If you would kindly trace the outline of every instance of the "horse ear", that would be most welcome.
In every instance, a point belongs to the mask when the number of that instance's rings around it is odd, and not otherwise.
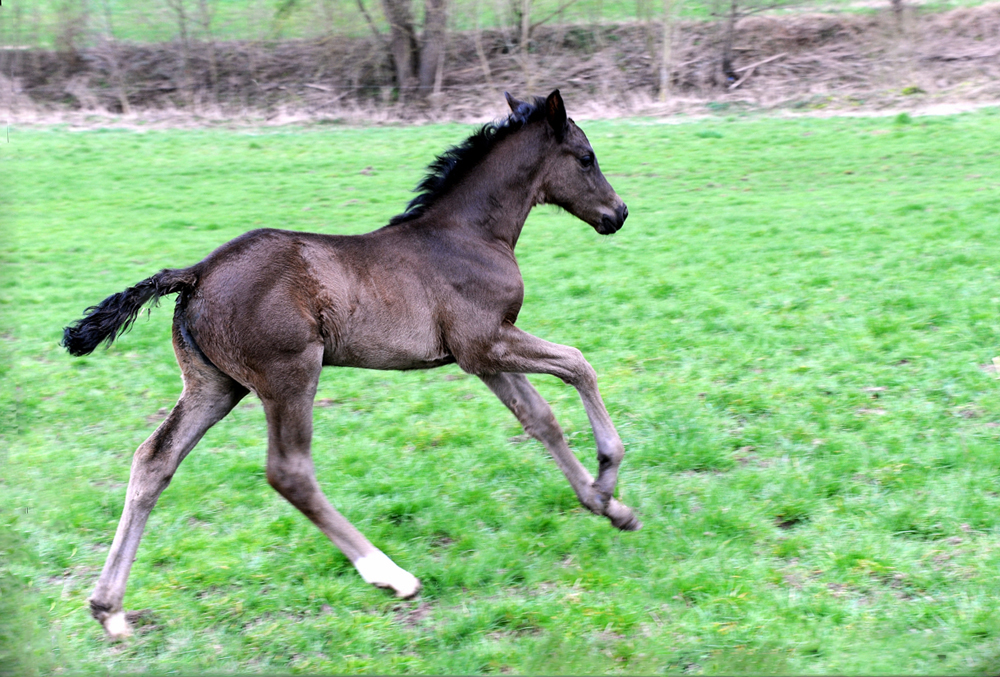
[[[521,106],[523,102],[516,99],[507,92],[505,90],[504,95],[509,106],[513,112],[517,111],[519,106]]]
[[[546,118],[556,135],[557,141],[561,142],[564,136],[567,124],[567,116],[563,100],[558,89],[555,89],[547,98],[545,103],[546,109]]]

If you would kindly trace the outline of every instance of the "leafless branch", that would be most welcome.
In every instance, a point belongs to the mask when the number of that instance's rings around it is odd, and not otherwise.
[[[787,55],[786,51],[781,53],[740,68],[734,69],[734,72],[738,73],[747,70],[752,70],[759,66],[781,58]],[[731,87],[731,89],[735,89],[735,87]]]
[[[565,0],[557,9],[551,12],[543,18],[532,23],[530,25],[528,32],[529,33],[539,26],[543,25],[580,0]]]
[[[385,49],[386,44],[383,35],[380,33],[371,16],[368,12],[364,4],[363,0],[356,0],[358,8],[372,32],[378,43]]]

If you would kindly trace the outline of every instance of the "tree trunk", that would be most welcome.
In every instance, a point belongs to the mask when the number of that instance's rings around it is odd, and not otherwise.
[[[531,62],[530,45],[531,19],[532,0],[522,0],[521,7],[521,25],[519,49],[519,55],[523,72],[525,77],[525,91],[529,92],[533,91],[534,85],[534,76],[533,67]]]
[[[396,80],[401,99],[405,98],[406,93],[414,87],[417,57],[417,42],[411,14],[409,0],[382,0],[383,9],[390,26],[390,49],[396,72]]]
[[[209,63],[209,77],[213,102],[218,104],[218,64],[217,49],[212,30],[212,24],[217,8],[216,0],[198,0],[199,20],[204,35],[207,40]]]
[[[897,25],[902,25],[904,6],[903,0],[891,0],[891,7],[897,23]]]
[[[118,58],[118,45],[115,36],[109,0],[103,0],[103,7],[105,18],[106,44],[112,77],[117,87],[117,94],[123,114],[130,115],[132,111],[129,103],[125,81]]]
[[[174,12],[178,27],[179,38],[181,45],[181,76],[177,86],[181,93],[189,99],[188,103],[193,103],[193,88],[189,88],[190,72],[190,44],[188,32],[188,16],[184,0],[166,0],[167,6]]]
[[[736,22],[739,18],[739,0],[731,0],[729,9],[725,21],[722,51],[720,68],[722,79],[722,84],[726,86],[737,79],[737,76],[733,69],[732,58]]]
[[[499,93],[493,81],[488,59],[482,44],[478,4],[479,3],[474,0],[472,7],[472,12],[475,17],[475,29],[473,34],[475,47],[486,82],[490,89],[495,90]]]
[[[439,67],[443,62],[445,54],[447,29],[447,0],[425,0],[425,14],[418,77],[418,83],[421,93],[425,94],[434,86],[438,76]]]
[[[671,83],[671,68],[674,21],[674,0],[663,0],[662,44],[659,80],[659,99],[662,103],[667,101]]]

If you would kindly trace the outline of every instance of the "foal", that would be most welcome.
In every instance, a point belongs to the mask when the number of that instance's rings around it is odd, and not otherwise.
[[[251,391],[261,399],[268,424],[267,482],[318,526],[352,562],[364,580],[406,599],[417,594],[421,583],[375,547],[329,503],[317,483],[310,453],[313,401],[324,365],[401,370],[430,368],[452,363],[479,377],[550,452],[584,506],[624,531],[641,527],[631,510],[612,497],[624,448],[598,392],[595,372],[576,348],[549,343],[514,326],[523,300],[523,283],[513,251],[523,225],[534,204],[557,204],[605,235],[621,229],[628,209],[603,176],[585,134],[568,118],[558,90],[529,104],[507,96],[512,115],[485,127],[435,160],[406,211],[378,231],[356,236],[336,236],[265,229],[251,231],[225,244],[190,268],[165,270],[87,309],[87,316],[65,329],[63,344],[72,355],[84,355],[128,330],[144,303],[177,293],[171,339],[183,378],[183,392],[171,413],[135,453],[122,515],[106,563],[89,601],[92,614],[113,638],[131,634],[122,606],[127,580],[149,514],[177,468],[207,430],[226,415]],[[550,373],[577,388],[595,434],[599,471],[596,481],[571,452],[549,406],[523,374]]]

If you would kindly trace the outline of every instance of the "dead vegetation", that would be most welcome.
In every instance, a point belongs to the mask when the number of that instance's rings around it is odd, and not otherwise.
[[[662,27],[656,22],[593,26],[539,26],[525,50],[501,30],[449,34],[438,93],[415,103],[401,104],[391,61],[373,38],[273,42],[195,42],[141,45],[107,41],[92,48],[62,51],[4,49],[0,55],[0,107],[14,117],[71,111],[147,114],[179,110],[223,116],[291,114],[314,119],[341,117],[351,110],[370,120],[374,110],[386,119],[475,118],[488,102],[491,111],[502,90],[544,92],[557,86],[576,101],[589,101],[596,113],[671,113],[703,106],[763,108],[870,108],[912,106],[940,102],[992,103],[1000,100],[1000,5],[995,4],[940,13],[912,14],[900,21],[889,11],[872,14],[794,14],[747,17],[738,24],[732,50],[735,81],[718,83],[719,27],[707,22],[677,23],[669,54],[669,95],[661,101]]]

